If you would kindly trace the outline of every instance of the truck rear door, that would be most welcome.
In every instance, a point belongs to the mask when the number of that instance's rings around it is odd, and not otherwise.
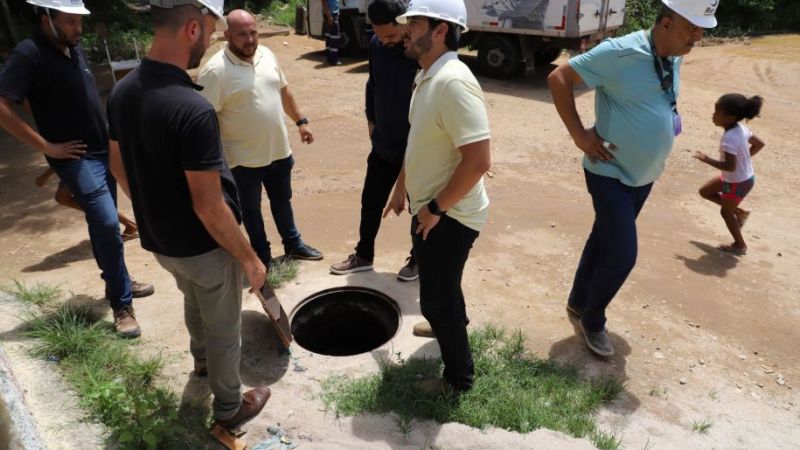
[[[308,0],[309,35],[313,37],[320,38],[324,37],[323,34],[323,23],[324,21],[322,3],[323,0]]]
[[[608,7],[606,17],[607,17],[606,26],[607,30],[615,29],[623,26],[626,0],[608,0]]]
[[[605,11],[607,0],[576,0],[579,2],[578,17],[579,18],[578,23],[579,35],[583,36],[595,33],[599,31],[603,28],[602,26],[605,21]]]

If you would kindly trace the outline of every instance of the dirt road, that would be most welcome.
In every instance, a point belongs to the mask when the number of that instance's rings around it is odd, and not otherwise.
[[[533,351],[583,366],[587,374],[613,374],[625,380],[629,391],[601,415],[601,427],[622,437],[628,448],[796,448],[800,440],[800,353],[798,349],[800,275],[800,209],[796,204],[800,187],[800,127],[800,36],[783,36],[695,49],[684,61],[680,105],[685,127],[639,220],[640,253],[637,267],[609,310],[609,328],[620,355],[606,362],[590,357],[566,319],[564,305],[577,261],[591,225],[592,210],[581,172],[580,156],[555,113],[545,81],[547,72],[506,82],[479,77],[486,94],[492,128],[493,176],[486,180],[491,202],[490,222],[476,244],[463,278],[472,323],[495,323],[523,330]],[[247,384],[271,383],[275,393],[266,412],[250,426],[249,443],[264,437],[266,424],[278,422],[295,433],[308,435],[307,448],[419,448],[426,445],[460,448],[582,447],[589,444],[542,431],[527,437],[496,430],[483,433],[455,425],[415,427],[410,437],[401,436],[389,418],[336,419],[319,411],[318,381],[336,371],[355,375],[375,368],[374,357],[392,350],[414,355],[438,351],[425,340],[410,337],[410,325],[419,318],[416,284],[399,285],[392,275],[402,264],[409,245],[407,216],[386,220],[377,243],[376,273],[340,278],[327,275],[327,267],[350,253],[357,239],[360,192],[369,146],[363,108],[367,63],[353,60],[334,68],[323,66],[322,43],[298,36],[263,39],[277,55],[317,140],[310,146],[301,146],[297,135],[290,135],[295,152],[294,207],[302,238],[325,253],[325,261],[303,264],[298,280],[278,293],[289,308],[316,290],[343,284],[365,284],[385,290],[399,300],[406,316],[397,338],[388,346],[370,355],[342,359],[319,357],[295,348],[292,358],[276,356],[277,341],[262,315],[245,311],[245,357],[242,376]],[[44,161],[3,134],[0,156],[0,283],[13,279],[62,285],[67,291],[101,298],[103,293],[82,217],[52,202],[53,187],[36,189],[32,179],[43,170]],[[745,203],[753,212],[745,230],[750,254],[740,258],[719,253],[714,246],[730,239],[716,208],[696,195],[700,185],[716,173],[690,157],[696,149],[715,154],[721,133],[710,121],[716,98],[727,92],[762,95],[766,101],[764,112],[750,126],[768,145],[754,160],[758,183]],[[135,241],[125,244],[129,269],[138,279],[156,282],[157,295],[135,302],[144,333],[142,351],[172,355],[163,381],[190,394],[196,388],[186,382],[191,365],[179,294],[168,274]],[[585,90],[578,99],[583,117],[592,117],[594,93]],[[692,421],[714,422],[707,434],[692,433]],[[58,449],[59,431],[49,426],[46,436]],[[244,303],[248,310],[259,310],[254,298]],[[309,370],[300,374],[291,368],[300,363]],[[38,392],[34,382],[26,382],[31,396]],[[270,223],[267,234],[278,236]],[[121,208],[131,211],[126,198]]]

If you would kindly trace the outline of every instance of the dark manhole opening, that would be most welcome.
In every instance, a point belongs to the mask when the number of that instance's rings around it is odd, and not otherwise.
[[[379,347],[389,341],[399,329],[400,312],[396,302],[381,292],[369,288],[349,286],[329,289],[314,294],[299,304],[291,322],[291,330],[297,344],[314,353],[332,356],[347,356],[361,354]]]

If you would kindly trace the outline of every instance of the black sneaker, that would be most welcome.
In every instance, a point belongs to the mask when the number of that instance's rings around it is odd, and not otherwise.
[[[419,277],[418,265],[413,257],[408,257],[406,260],[406,264],[400,270],[397,275],[398,280],[408,282],[413,281],[418,279]]]
[[[330,273],[336,275],[344,275],[357,272],[373,270],[373,263],[364,259],[355,254],[350,254],[345,261],[335,264],[330,267]]]
[[[322,253],[318,250],[302,242],[295,247],[291,250],[286,252],[286,258],[289,258],[299,260],[319,260],[323,259]]]
[[[605,329],[598,332],[587,331],[582,324],[580,326],[587,345],[591,351],[600,356],[607,357],[614,355],[615,351],[607,332]]]

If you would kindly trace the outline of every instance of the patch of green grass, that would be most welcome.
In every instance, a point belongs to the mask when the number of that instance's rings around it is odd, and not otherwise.
[[[260,13],[263,15],[275,25],[288,26],[294,27],[295,22],[295,13],[297,5],[305,6],[305,1],[301,0],[274,0]]]
[[[624,389],[624,385],[617,380],[607,378],[583,380],[575,367],[537,358],[525,346],[524,338],[520,332],[509,334],[499,328],[489,326],[469,334],[475,366],[475,382],[473,388],[459,397],[449,394],[437,397],[424,396],[416,387],[416,381],[441,376],[441,360],[413,358],[405,360],[398,355],[397,362],[383,361],[380,373],[355,379],[341,376],[333,376],[323,381],[321,397],[327,408],[338,416],[352,416],[365,413],[395,414],[400,425],[409,424],[414,420],[434,420],[441,423],[456,422],[479,428],[491,426],[524,433],[543,428],[564,432],[577,437],[598,437],[594,414],[600,406],[614,400]],[[408,431],[407,427],[399,425],[400,431]],[[604,443],[609,439],[600,437]]]
[[[718,401],[719,397],[719,391],[716,389],[712,389],[709,393],[708,395],[710,399],[714,401]]]
[[[13,286],[3,288],[3,290],[14,296],[25,304],[29,306],[43,307],[52,304],[61,295],[61,291],[58,287],[50,286],[45,284],[37,283],[30,287],[17,280],[13,280]]]
[[[296,260],[288,258],[282,258],[273,260],[268,275],[268,281],[272,287],[277,288],[287,282],[292,280],[297,276],[299,269],[299,264]]]
[[[604,432],[596,431],[592,434],[591,439],[594,445],[600,450],[617,450],[621,448],[623,443],[621,438],[617,438],[614,434],[609,432]]]
[[[713,422],[707,419],[699,421],[692,421],[692,431],[697,432],[702,434],[706,434],[711,427],[713,426]]]
[[[87,414],[87,419],[102,422],[113,432],[112,440],[122,449],[199,448],[200,436],[207,436],[207,415],[178,415],[177,398],[170,390],[155,385],[154,380],[163,366],[163,360],[159,355],[144,359],[131,351],[136,342],[116,337],[112,324],[97,322],[89,306],[76,306],[66,303],[48,313],[41,314],[29,322],[25,335],[36,340],[32,350],[33,355],[57,361],[65,378],[78,393],[79,402]]]

